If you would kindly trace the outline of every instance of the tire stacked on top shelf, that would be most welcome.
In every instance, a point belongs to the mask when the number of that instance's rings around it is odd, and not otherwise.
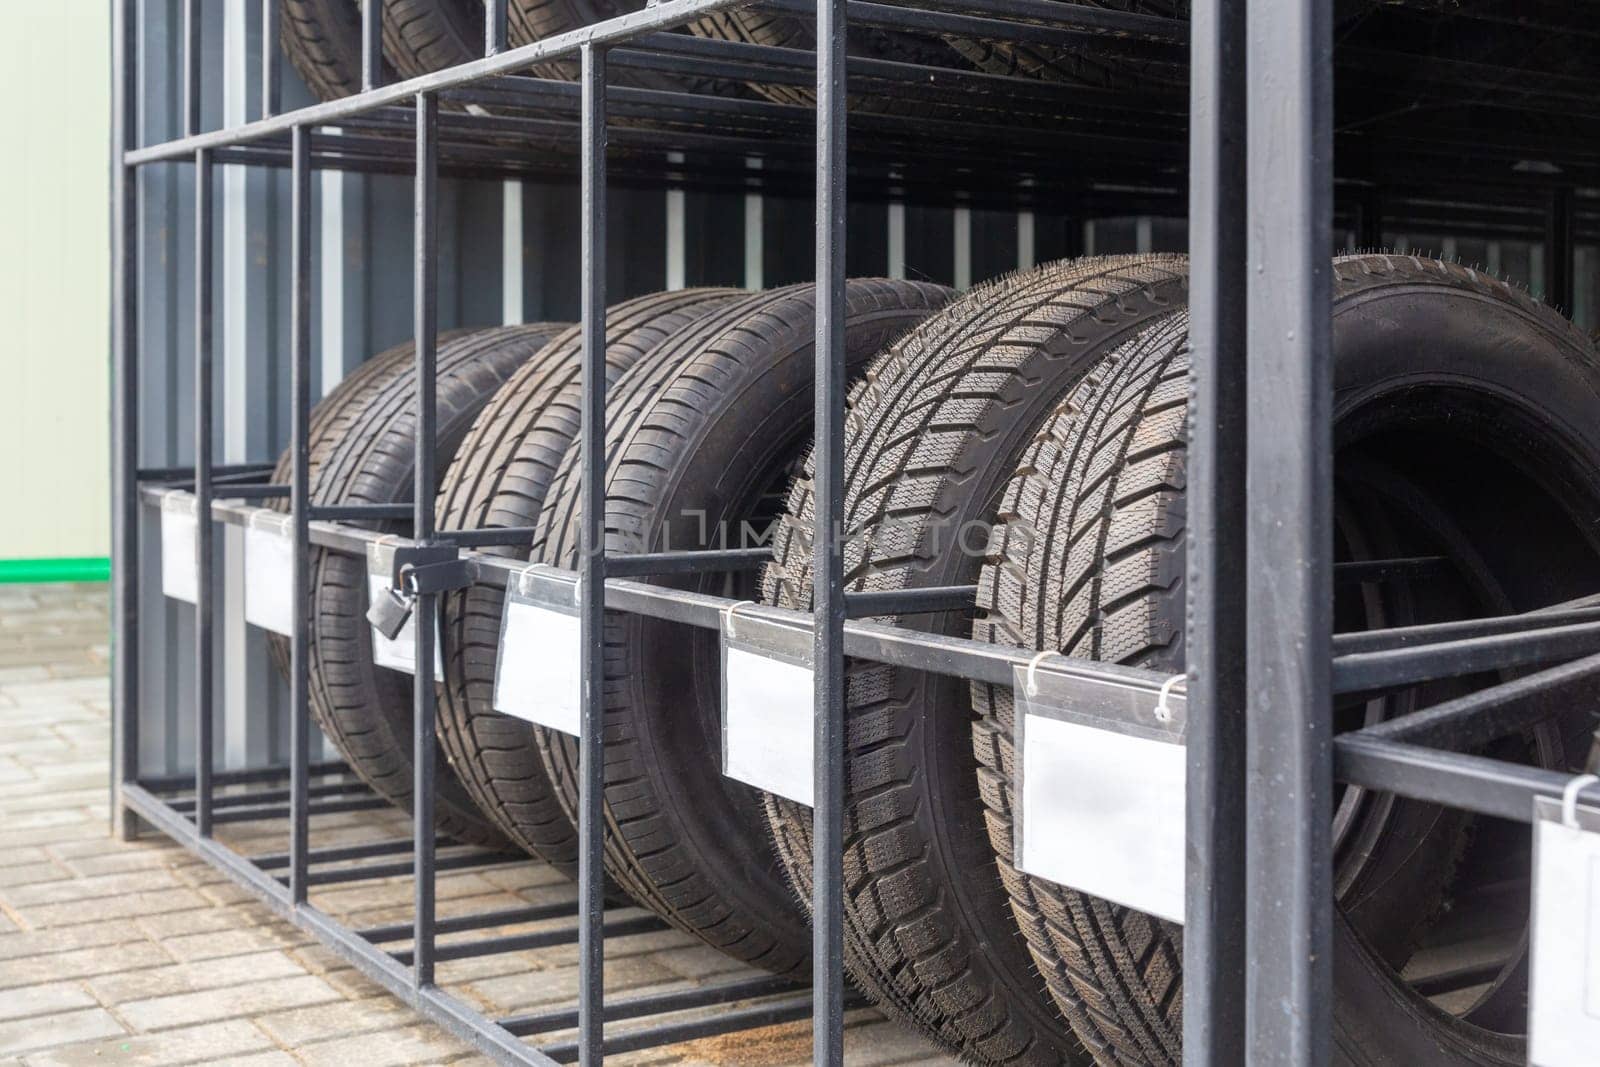
[[[1039,418],[1105,355],[1153,323],[1180,314],[1187,296],[1187,262],[1176,256],[1126,256],[1054,264],[978,287],[934,316],[875,361],[850,404],[845,443],[845,581],[849,590],[886,590],[974,583],[982,561],[983,539],[962,550],[973,530],[986,534],[999,494]],[[856,982],[883,1006],[973,1062],[1034,1065],[1082,1063],[1077,1044],[1045,993],[1008,912],[984,829],[964,685],[955,679],[853,660],[846,665],[845,934],[847,964]],[[810,609],[813,503],[809,464],[792,489],[763,582],[763,601]],[[811,899],[811,809],[769,795],[766,809],[784,867],[804,901]],[[898,619],[898,625],[965,636],[971,628],[966,613],[951,612]]]
[[[1111,35],[1096,37],[1086,35],[1079,46],[1047,45],[1011,40],[949,39],[949,46],[979,69],[1008,76],[1032,76],[1073,85],[1104,89],[1128,89],[1182,92],[1187,84],[1187,52],[1180,48],[1167,48],[1167,54],[1142,54],[1137,48],[1125,49],[1123,40]],[[1189,0],[1076,0],[1083,6],[1119,12],[1188,21]]]
[[[558,801],[535,745],[532,724],[494,711],[494,677],[505,593],[496,587],[475,585],[443,597],[444,684],[440,691],[437,724],[439,737],[452,767],[481,810],[516,844],[575,878],[578,847],[575,824]],[[532,527],[543,509],[556,468],[579,434],[581,402],[581,333],[573,326],[518,369],[480,413],[441,482],[437,515],[442,529]],[[650,354],[667,338],[742,294],[736,289],[690,289],[638,297],[610,307],[607,312],[606,369],[608,384]],[[526,545],[482,549],[487,553],[525,560]]]
[[[806,53],[815,52],[817,44],[814,23],[808,19],[747,7],[737,7],[705,15],[688,26],[695,36],[739,43],[791,49]],[[849,56],[931,67],[963,67],[967,66],[938,38],[852,24],[846,31]],[[816,103],[815,86],[791,85],[756,81],[749,87],[772,102],[808,107]],[[853,95],[851,107],[874,112],[915,114],[922,106],[917,102],[898,99],[892,92]]]
[[[314,548],[311,556],[310,707],[317,721],[357,774],[379,794],[409,812],[414,782],[411,677],[374,665],[367,607],[366,563],[362,559]],[[316,406],[310,426],[310,499],[314,506],[408,503],[412,498],[415,445],[415,378],[409,342],[375,357],[347,377]],[[437,350],[437,462],[447,464],[478,411],[515,370],[565,328],[565,324],[536,324],[453,334]],[[437,760],[436,825],[441,834],[456,841],[500,845],[504,839],[476,807],[445,760]],[[385,521],[355,524],[401,535],[409,529],[409,522]],[[275,637],[271,644],[275,660],[287,672],[287,641]],[[274,477],[278,483],[289,481],[291,456],[285,452]]]
[[[715,634],[636,615],[607,614],[604,638],[605,861],[609,875],[636,899],[671,922],[732,956],[774,972],[801,976],[810,964],[810,931],[772,850],[758,792],[720,775],[719,644]],[[758,530],[780,505],[782,490],[809,445],[813,412],[814,286],[798,285],[745,297],[684,328],[617,380],[608,402],[606,551],[613,553],[721,547],[723,528],[733,548],[745,523]],[[852,372],[947,300],[949,291],[937,286],[885,280],[849,281],[845,316],[846,358]],[[531,559],[569,568],[577,561],[580,507],[578,449],[570,449],[547,494]],[[559,799],[574,820],[578,804],[577,745],[572,738],[539,728],[538,744]],[[650,579],[654,583],[751,599],[757,582],[750,572]]]
[[[414,77],[482,56],[484,36],[481,0],[383,0],[383,82]],[[324,101],[350,95],[361,89],[361,6],[366,0],[280,0],[280,43],[314,95]]]
[[[1600,546],[1592,531],[1600,503],[1600,363],[1592,343],[1557,314],[1520,292],[1465,268],[1412,257],[1370,255],[1340,259],[1334,269],[1335,519],[1338,559],[1444,556],[1448,572],[1336,589],[1335,612],[1340,631],[1533,609],[1600,587]],[[1183,664],[1187,322],[1180,314],[1153,327],[1069,391],[1045,418],[1002,495],[990,556],[982,569],[975,637],[1172,672]],[[1525,939],[1464,989],[1432,992],[1430,968],[1446,976],[1462,967],[1461,945],[1445,939],[1460,915],[1505,886],[1507,857],[1527,850],[1459,812],[1347,788],[1337,798],[1334,828],[1336,893],[1334,1038],[1337,1061],[1351,1066],[1524,1063]],[[1181,1060],[1181,929],[1016,870],[1012,865],[1014,716],[1009,688],[973,684],[974,736],[991,837],[1015,916],[1054,999],[1099,1063],[1177,1065]],[[1570,714],[1496,746],[1495,754],[1575,771],[1583,758],[1583,714]],[[1408,693],[1336,704],[1337,726],[1344,729],[1438,702],[1494,680],[1493,676],[1422,685]]]
[[[410,78],[482,58],[485,38],[483,0],[383,0],[383,84]],[[279,42],[315,97],[324,101],[351,95],[361,89],[361,0],[281,0]],[[577,29],[645,7],[643,0],[508,0],[507,41],[513,48]],[[711,85],[702,79],[620,66],[612,83],[643,88],[702,91]],[[577,77],[577,60],[557,60],[531,68],[535,76],[571,80]]]

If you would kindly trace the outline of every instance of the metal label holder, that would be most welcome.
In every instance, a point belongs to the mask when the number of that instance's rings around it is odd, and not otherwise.
[[[1173,677],[1156,695],[1141,685],[1116,686],[1041,664],[1055,653],[1042,653],[1025,666],[1014,667],[1016,776],[1015,855],[1018,870],[1176,922],[1183,922],[1185,885],[1186,709],[1184,697],[1173,690],[1183,676]]]
[[[162,496],[160,507],[161,587],[166,597],[194,604],[198,603],[198,523],[195,497],[185,493],[169,492]]]
[[[1535,1067],[1589,1067],[1600,1049],[1600,777],[1585,775],[1572,779],[1561,801],[1537,796],[1534,801],[1533,866],[1529,975],[1529,1062]],[[1579,794],[1587,789],[1593,806],[1578,806]]]
[[[493,706],[498,712],[577,737],[581,730],[582,693],[581,590],[578,575],[535,563],[508,580],[497,649]]]
[[[815,737],[813,633],[808,627],[740,611],[754,602],[739,602],[722,611],[721,644],[722,764],[724,776],[800,803],[814,807],[814,751]]]
[[[293,542],[291,530],[291,516],[264,510],[252,515],[244,531],[244,617],[247,623],[287,637],[293,636],[293,603],[294,597]]]

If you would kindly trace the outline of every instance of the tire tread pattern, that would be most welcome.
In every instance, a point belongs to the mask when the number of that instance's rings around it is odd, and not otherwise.
[[[955,560],[964,519],[992,516],[984,479],[1008,473],[1026,440],[1028,410],[1043,410],[1109,346],[1151,318],[1170,315],[1186,296],[1186,260],[1175,256],[1123,256],[1055,263],[973,289],[876,361],[852,400],[846,422],[845,587],[876,590],[974,580],[977,563]],[[956,827],[968,803],[976,807],[975,769],[957,773],[958,784],[931,784],[927,753],[938,743],[969,753],[963,707],[933,708],[914,673],[855,661],[847,665],[847,747],[845,835],[846,955],[853,976],[876,1000],[973,1062],[1028,1065],[1077,1062],[1077,1045],[1040,989],[1022,946],[1003,918],[1004,892],[992,874],[963,864],[960,857],[988,852],[981,822]],[[809,463],[774,539],[775,562],[766,569],[764,601],[810,608],[813,501]],[[767,809],[781,855],[800,898],[810,903],[812,853],[809,809],[769,796]],[[966,627],[961,615],[941,625]]]

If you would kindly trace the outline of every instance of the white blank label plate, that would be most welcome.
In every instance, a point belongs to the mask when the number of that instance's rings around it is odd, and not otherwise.
[[[372,640],[373,660],[375,665],[413,675],[416,673],[415,654],[415,613],[414,610],[395,639],[391,640],[369,625]],[[369,606],[377,597],[385,595],[389,586],[388,581],[383,575],[368,573]],[[441,648],[437,626],[435,626],[435,679],[443,682]]]
[[[504,613],[495,675],[494,706],[496,711],[577,737],[581,730],[581,621],[578,615],[508,595]]]
[[[1536,1067],[1591,1067],[1600,1060],[1600,809],[1578,807],[1576,828],[1562,823],[1559,802],[1539,797],[1535,803],[1533,905],[1529,999],[1529,1061]]]
[[[1030,714],[1026,722],[1022,802],[1026,823],[1019,865],[1022,871],[1180,923],[1184,915],[1186,754],[1183,746]]]
[[[725,643],[723,653],[723,727],[723,773],[731,778],[809,806],[814,804],[814,685],[812,668]]]
[[[197,602],[197,524],[193,499],[163,498],[161,510],[161,572],[162,590],[165,596],[193,604]]]
[[[1019,870],[1172,922],[1183,922],[1186,872],[1186,752],[1183,741],[1187,705],[1182,696],[1168,692],[1165,712],[1158,711],[1159,698],[1144,679],[1122,680],[1063,667],[1032,672],[1014,669],[1019,775],[1014,845]]]
[[[280,526],[252,525],[244,530],[244,615],[248,623],[285,636],[292,636],[293,604],[293,543]]]

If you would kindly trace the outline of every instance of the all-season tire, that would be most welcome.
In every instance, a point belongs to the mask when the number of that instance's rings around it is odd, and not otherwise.
[[[608,872],[642,904],[721,951],[776,973],[801,975],[808,966],[811,936],[772,849],[757,792],[720,775],[719,657],[717,635],[635,615],[607,614],[604,637],[605,856]],[[735,545],[742,521],[758,526],[811,441],[815,288],[803,284],[759,294],[722,307],[670,339],[619,379],[608,416],[606,546],[609,552],[716,547],[724,522]],[[847,364],[853,371],[943,303],[950,293],[939,286],[882,280],[849,281],[844,319]],[[578,449],[568,450],[541,517],[532,559],[563,566],[576,564],[579,536]],[[573,814],[577,806],[577,745],[567,736],[539,730],[539,747],[562,801]],[[687,589],[752,596],[754,575],[716,575],[651,581]]]
[[[516,0],[509,12],[511,37],[516,44],[524,44],[548,38],[605,20],[644,9],[646,0]],[[748,95],[741,84],[632,67],[619,64],[610,69],[610,84],[668,91]],[[537,65],[531,69],[540,77],[573,80],[579,78],[579,63],[575,57]],[[630,121],[626,116],[617,116],[611,121],[625,123]]]
[[[444,684],[440,689],[437,732],[452,767],[477,805],[511,839],[532,854],[575,877],[577,857],[576,827],[557,800],[536,747],[531,724],[493,711],[494,679],[504,594],[499,588],[476,584],[443,599]],[[581,406],[581,333],[573,326],[521,366],[480,413],[442,480],[437,514],[442,528],[529,527],[538,519],[558,463],[579,433]],[[615,305],[607,310],[606,370],[611,382],[679,330],[739,295],[735,289],[694,289],[648,295]],[[479,550],[512,558],[527,558],[528,546],[506,546]]]
[[[817,45],[814,24],[810,20],[753,8],[738,7],[708,14],[689,24],[690,31],[698,37],[814,52]],[[924,66],[947,67],[956,65],[949,49],[936,39],[872,27],[852,26],[846,31],[850,55]],[[753,81],[751,88],[758,94],[777,103],[812,106],[817,98],[813,88]],[[891,93],[875,93],[852,98],[854,108],[883,113],[915,113],[923,109],[920,104],[901,100]]]
[[[1037,77],[1044,80],[1099,89],[1119,89],[1171,95],[1183,93],[1188,85],[1187,52],[1169,44],[1165,49],[1127,48],[1116,35],[1088,36],[1078,45],[1055,45],[1013,40],[947,38],[950,47],[979,69],[1000,75]],[[1075,0],[1075,5],[1172,20],[1181,27],[1189,21],[1191,0]],[[1437,0],[1334,0],[1334,19],[1342,26],[1381,7],[1399,4],[1427,8]]]
[[[1498,611],[1526,610],[1591,591],[1600,580],[1600,541],[1592,532],[1600,507],[1600,360],[1588,338],[1524,294],[1466,268],[1410,257],[1370,255],[1340,259],[1334,269],[1335,472],[1340,484],[1356,488],[1403,483],[1423,491],[1410,505],[1448,519],[1464,581],[1496,591]],[[1182,666],[1186,324],[1179,318],[1152,332],[1061,401],[1019,466],[1004,498],[990,561],[982,571],[975,637],[1174,671]],[[1182,1057],[1181,930],[1012,869],[1012,714],[1009,689],[974,684],[973,704],[986,714],[973,729],[992,839],[1015,914],[1053,996],[1100,1063],[1177,1065]],[[1412,942],[1403,917],[1429,921],[1455,870],[1465,816],[1403,801],[1389,809],[1383,835],[1361,842],[1362,860],[1375,855],[1378,867],[1356,881],[1357,905],[1341,902],[1335,927],[1333,1027],[1337,1061],[1356,1066],[1522,1063],[1527,1051],[1516,1034],[1487,1030],[1448,1015],[1396,976]],[[1558,725],[1538,737],[1543,762],[1569,767],[1577,757]],[[1388,502],[1398,513],[1405,495],[1390,491]]]
[[[484,6],[475,0],[384,0],[383,25],[384,81],[409,78],[482,56]],[[282,0],[280,11],[280,41],[285,52],[315,96],[325,101],[359,92],[361,85],[361,4],[368,0]]]
[[[319,724],[361,778],[383,797],[409,812],[413,785],[412,678],[373,664],[370,626],[365,617],[367,602],[365,560],[316,548],[311,558],[312,606],[309,635],[310,707]],[[328,397],[315,417],[310,490],[315,505],[404,503],[411,499],[415,450],[414,382],[407,344],[365,364]],[[561,323],[488,329],[441,344],[437,359],[437,461],[449,461],[479,409],[513,371],[565,327]],[[504,839],[476,807],[443,758],[437,760],[436,825],[441,834],[458,841],[499,845]],[[368,528],[403,534],[408,523],[364,523]],[[287,457],[280,460],[280,480],[287,481]]]
[[[374,392],[413,364],[415,354],[414,341],[408,340],[369,357],[348,373],[311,408],[308,430],[308,481],[314,492],[320,468]],[[290,667],[290,653],[288,638],[269,633],[267,637],[269,653],[281,673],[287,678]],[[287,448],[280,454],[273,473],[273,484],[288,485],[292,476],[292,450]],[[472,331],[458,329],[439,333],[437,343],[441,348]],[[286,513],[290,508],[285,498],[270,498],[264,504],[271,509]]]
[[[1153,322],[1179,313],[1187,298],[1187,262],[1175,256],[1129,256],[1056,263],[980,287],[950,305],[877,360],[850,405],[845,446],[845,588],[877,591],[975,582],[997,497],[1040,416],[1103,355]],[[1043,991],[1007,910],[982,820],[964,685],[953,679],[854,661],[847,666],[845,925],[847,963],[858,984],[893,1013],[922,1026],[954,1052],[976,1063],[1041,1065],[1079,1062],[1076,1042]],[[805,609],[811,606],[812,487],[809,468],[793,489],[763,584],[763,600]],[[811,892],[811,810],[770,796],[767,809],[785,867],[805,900]],[[900,619],[903,627],[964,635],[970,630],[965,612]]]
[[[280,42],[283,50],[314,96],[323,101],[333,100],[360,91],[362,69],[360,8],[351,0],[280,0]],[[393,81],[393,68],[384,62],[384,80]]]
[[[1187,84],[1186,53],[1174,49],[1168,57],[1146,56],[1120,49],[1121,42],[1113,37],[1087,37],[1081,45],[1071,47],[1010,40],[949,38],[949,46],[980,70],[1010,76],[1027,76],[1101,89],[1124,89],[1181,93]],[[1189,0],[1078,0],[1086,6],[1121,12],[1188,21]]]

